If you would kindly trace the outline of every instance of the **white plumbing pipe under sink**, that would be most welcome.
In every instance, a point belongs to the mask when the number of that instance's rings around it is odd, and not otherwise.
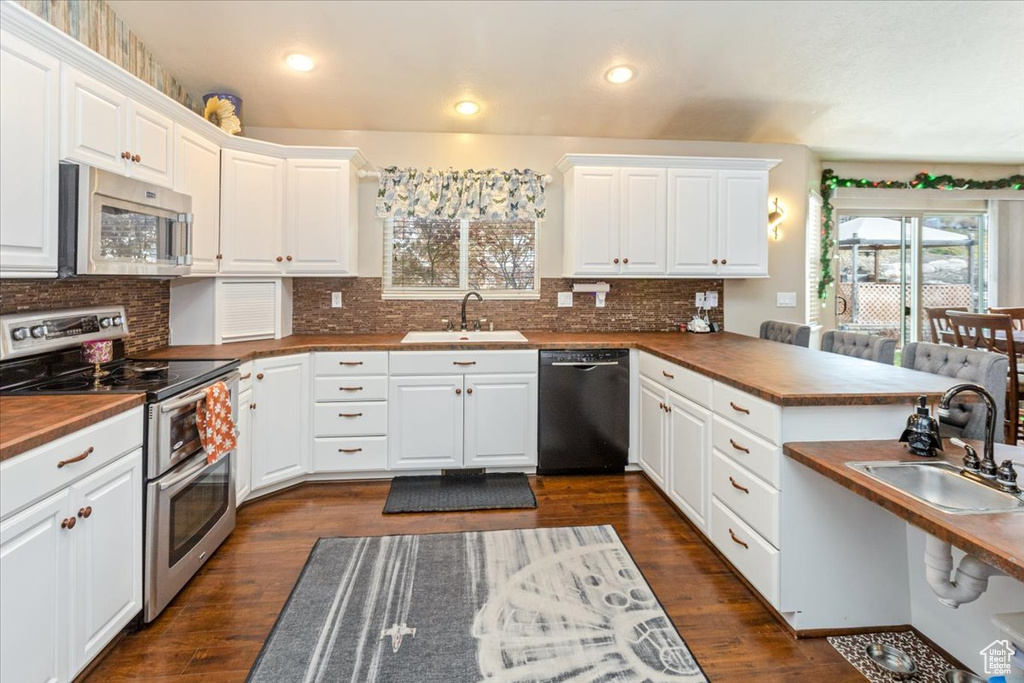
[[[927,583],[938,598],[939,602],[954,609],[978,599],[988,588],[988,578],[1005,573],[972,555],[964,555],[956,569],[955,577],[951,580],[950,576],[953,568],[952,545],[927,533],[924,560]]]

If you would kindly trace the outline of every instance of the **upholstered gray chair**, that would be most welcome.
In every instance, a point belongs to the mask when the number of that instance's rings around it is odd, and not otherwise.
[[[891,365],[894,361],[896,343],[895,340],[876,335],[856,332],[832,330],[822,334],[821,351],[860,358]]]
[[[1008,362],[1006,355],[972,349],[916,341],[904,347],[901,360],[902,367],[927,372],[981,385],[996,399],[997,408],[996,425],[1003,425],[1005,407],[1002,398],[1006,394]],[[940,432],[945,436],[959,436],[972,439],[983,439],[985,435],[985,405],[980,402],[959,401],[954,399],[950,407],[949,416],[941,418]]]
[[[759,338],[797,346],[809,347],[811,327],[807,325],[778,321],[768,320],[761,323]]]

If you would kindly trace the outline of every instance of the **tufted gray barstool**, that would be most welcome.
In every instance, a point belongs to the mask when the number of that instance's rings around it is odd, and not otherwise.
[[[923,342],[913,342],[904,347],[901,361],[902,367],[944,376],[980,385],[995,397],[1002,397],[1006,394],[1008,359],[1004,355],[984,351]],[[983,439],[985,435],[985,405],[979,402],[961,402],[954,399],[950,407],[950,416],[941,418],[943,436],[958,436],[971,439]],[[1004,402],[997,399],[996,425],[1003,424]]]
[[[811,326],[780,321],[768,320],[761,323],[759,338],[797,346],[809,347]]]
[[[821,344],[822,351],[860,358],[891,365],[894,361],[896,343],[895,340],[876,335],[846,331],[837,331],[833,330],[823,334]]]

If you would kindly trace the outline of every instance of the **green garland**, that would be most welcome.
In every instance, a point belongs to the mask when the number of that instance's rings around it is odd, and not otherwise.
[[[876,189],[929,189],[952,190],[987,190],[1006,189],[1018,191],[1024,190],[1024,175],[1015,174],[1009,177],[995,180],[981,181],[954,177],[950,175],[935,175],[924,172],[918,174],[910,181],[894,181],[890,180],[872,181],[865,179],[840,178],[830,169],[825,169],[822,173],[820,191],[822,199],[822,216],[820,262],[820,277],[818,285],[818,297],[825,308],[828,288],[834,285],[835,279],[832,269],[832,251],[836,244],[833,234],[835,228],[834,213],[830,198],[837,187],[846,187]]]

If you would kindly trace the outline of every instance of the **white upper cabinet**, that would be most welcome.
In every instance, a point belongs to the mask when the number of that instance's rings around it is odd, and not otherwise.
[[[131,156],[125,161],[127,175],[137,178],[142,181],[167,187],[172,187],[174,183],[173,167],[175,139],[173,122],[166,116],[133,101],[129,101],[128,120],[127,148]]]
[[[120,174],[125,174],[128,153],[128,98],[117,90],[98,81],[69,66],[63,66],[62,71],[61,140],[61,158],[85,164]]]
[[[57,269],[57,248],[59,89],[59,60],[5,31],[0,31],[0,80],[6,93],[0,100],[0,222],[0,275],[37,277],[55,274]]]
[[[282,159],[240,151],[226,150],[222,153],[220,247],[222,256],[220,269],[222,273],[245,274],[280,274],[284,260],[282,244],[285,163]]]
[[[193,220],[192,227],[192,248],[193,262],[190,274],[217,274],[218,268],[220,209],[220,146],[178,124],[176,128],[176,145],[174,190],[191,196]]]
[[[286,216],[284,230],[284,271],[290,274],[307,273],[328,273],[334,275],[354,275],[357,257],[357,196],[354,191],[357,181],[353,165],[348,160],[318,159],[289,159],[287,163],[286,182]]]
[[[619,273],[635,275],[664,275],[666,267],[666,170],[650,168],[623,168],[620,173],[621,177],[619,259]]]
[[[565,175],[564,276],[657,277],[763,277],[768,275],[767,253],[768,171],[777,164],[777,160],[691,157],[653,157],[573,154],[565,156],[557,165]]]

